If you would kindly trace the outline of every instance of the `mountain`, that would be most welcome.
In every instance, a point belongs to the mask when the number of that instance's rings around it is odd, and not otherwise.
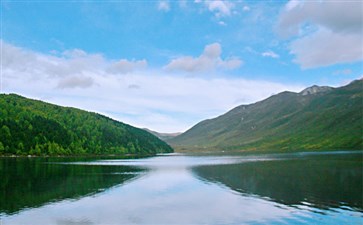
[[[217,150],[311,150],[334,149],[363,149],[363,80],[357,80],[344,87],[337,88],[313,86],[299,93],[283,92],[256,103],[248,105],[242,105],[235,108],[225,114],[213,119],[202,121],[184,133],[167,141],[174,147],[180,150],[196,150],[200,149]]]
[[[96,113],[88,112],[74,108],[64,107],[26,98],[15,94],[0,94],[0,154],[13,154],[24,155],[28,154],[37,155],[65,155],[106,154],[152,154],[168,152],[174,151],[170,146],[153,135],[145,131],[111,119]]]
[[[301,95],[307,95],[320,93],[327,92],[333,89],[332,87],[324,86],[319,86],[315,85],[311,87],[309,87],[300,92]]]
[[[156,136],[160,139],[164,141],[166,141],[175,137],[181,134],[182,133],[161,133],[151,130],[147,128],[142,128],[146,131]]]

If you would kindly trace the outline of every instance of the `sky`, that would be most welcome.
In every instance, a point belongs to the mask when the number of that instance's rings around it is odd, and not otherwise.
[[[0,47],[1,57],[0,92],[17,94],[64,106],[69,106],[99,113],[140,128],[147,128],[160,132],[184,132],[200,121],[218,116],[241,104],[251,104],[283,91],[299,92],[305,88],[314,85],[326,85],[337,87],[363,77],[363,12],[363,1],[271,1],[247,1],[165,0],[161,1],[141,0],[134,1],[104,0],[83,1],[45,0],[1,0],[1,28]]]

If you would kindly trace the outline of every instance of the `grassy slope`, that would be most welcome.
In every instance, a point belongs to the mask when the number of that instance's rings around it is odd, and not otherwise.
[[[257,103],[249,105],[243,105],[235,108],[225,114],[214,119],[202,121],[186,132],[168,141],[173,146],[178,149],[190,149],[247,150],[257,149],[262,150],[273,150],[332,149],[363,149],[363,142],[362,138],[363,132],[363,80],[358,80],[344,87],[334,89],[328,92],[313,94],[304,96],[298,93],[284,92]]]

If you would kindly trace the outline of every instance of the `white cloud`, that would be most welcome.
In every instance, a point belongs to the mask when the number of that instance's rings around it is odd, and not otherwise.
[[[14,71],[22,72],[26,73],[26,76],[33,79],[41,79],[45,77],[63,77],[82,74],[84,70],[96,72],[101,68],[105,68],[106,64],[105,59],[99,54],[89,54],[77,49],[64,51],[61,56],[48,55],[39,53],[35,53],[9,44],[2,41],[2,64],[3,68],[11,69]]]
[[[81,76],[74,76],[70,77],[67,77],[63,79],[60,80],[57,87],[61,89],[72,88],[77,88],[75,87],[83,88],[87,88],[92,86],[94,82],[92,78],[91,77]]]
[[[162,11],[167,12],[170,10],[170,5],[168,1],[159,1],[158,6],[158,10]]]
[[[23,49],[3,42],[3,71],[4,91],[21,94],[31,98],[42,99],[56,104],[75,107],[104,114],[121,121],[140,127],[147,127],[156,131],[167,132],[183,131],[201,120],[217,116],[238,105],[250,103],[257,101],[284,90],[291,90],[300,91],[302,87],[283,85],[278,83],[254,80],[222,78],[214,79],[197,77],[171,76],[160,70],[135,70],[122,75],[109,72],[108,68],[115,63],[98,55],[91,55],[85,52],[73,51],[72,58],[57,57]],[[203,57],[215,60],[219,58],[221,51],[219,44],[206,46]],[[223,65],[231,68],[240,64],[240,60],[221,60]],[[49,72],[58,68],[62,70],[57,76],[50,75]],[[74,63],[79,61],[89,63]]]
[[[67,50],[62,53],[62,55],[68,58],[83,58],[88,56],[88,54],[84,51],[80,49],[74,49],[70,50]]]
[[[290,47],[290,52],[296,56],[294,62],[298,63],[303,69],[307,69],[312,68],[323,66],[327,66],[340,63],[348,63],[358,61],[363,59],[363,41],[362,36],[353,34],[349,34],[335,33],[331,31],[322,29],[310,35],[301,38],[297,40],[293,41]]]
[[[198,4],[204,2],[204,6],[211,12],[213,12],[216,17],[220,17],[229,16],[232,14],[232,9],[234,8],[234,4],[232,2],[223,0],[203,0],[205,1],[200,0],[196,0],[193,2]]]
[[[316,24],[317,25],[322,26],[334,32],[345,33],[353,33],[360,34],[363,30],[363,16],[362,12],[363,2],[361,1],[298,1],[294,0],[287,3],[283,11],[280,16],[278,24],[278,28],[281,35],[286,36],[296,35],[299,33],[299,29],[306,23]]]
[[[214,12],[217,17],[223,16],[227,16],[231,15],[231,11],[234,6],[231,2],[227,1],[218,0],[214,0],[212,1],[205,1],[205,3],[208,8],[211,12]]]
[[[285,9],[288,11],[291,10],[296,7],[302,3],[300,0],[291,0],[285,5]]]
[[[122,59],[117,62],[114,63],[109,67],[108,71],[112,73],[118,73],[122,74],[131,72],[136,70],[145,69],[147,66],[147,62],[144,58],[144,60],[135,60],[131,61],[124,59]]]
[[[214,43],[209,45],[205,46],[203,53],[198,57],[195,58],[191,56],[185,56],[174,59],[167,65],[164,68],[165,70],[170,71],[194,72],[203,72],[214,71],[218,69],[225,69],[230,70],[238,68],[242,65],[243,61],[237,58],[225,59],[226,60],[221,59],[221,51],[222,53],[221,47],[219,43]]]
[[[132,72],[132,71],[145,69],[147,66],[147,60],[135,60],[129,61],[125,59],[121,59],[116,62],[106,60],[101,54],[90,54],[78,49],[66,50],[59,56],[37,53],[11,45],[2,41],[2,64],[3,68],[11,69],[12,71],[23,72],[26,77],[33,79],[42,79],[48,77],[56,77],[60,78],[69,77],[80,79],[85,72],[90,73],[102,73],[106,72],[115,74]],[[63,87],[62,83],[59,87]],[[73,85],[69,85],[70,88]]]
[[[284,37],[295,37],[290,46],[290,52],[296,56],[294,61],[300,65],[304,69],[331,65],[341,63],[347,63],[363,60],[363,44],[362,40],[363,24],[363,16],[362,11],[363,5],[363,1],[300,1],[294,0],[287,3],[279,18],[277,26],[277,30],[280,35]]]
[[[270,50],[269,51],[263,52],[261,55],[264,57],[279,58],[279,55],[274,52]]]
[[[250,7],[248,6],[244,6],[243,9],[243,11],[248,12],[246,11],[250,11]]]

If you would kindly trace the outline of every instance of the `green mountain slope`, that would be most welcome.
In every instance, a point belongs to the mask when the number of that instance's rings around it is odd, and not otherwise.
[[[13,94],[8,95],[0,94],[0,154],[20,154],[49,155],[96,154],[152,154],[164,152],[173,152],[172,148],[162,141],[153,135],[145,131],[95,113],[88,112],[73,108],[59,106],[39,101],[29,99]]]
[[[253,150],[299,150],[310,149],[314,150],[327,149],[363,149],[363,80],[353,82],[346,86],[338,88],[319,87],[314,86],[299,93],[283,92],[254,104],[238,106],[225,114],[213,119],[202,121],[184,133],[168,141],[168,143],[179,149]]]

